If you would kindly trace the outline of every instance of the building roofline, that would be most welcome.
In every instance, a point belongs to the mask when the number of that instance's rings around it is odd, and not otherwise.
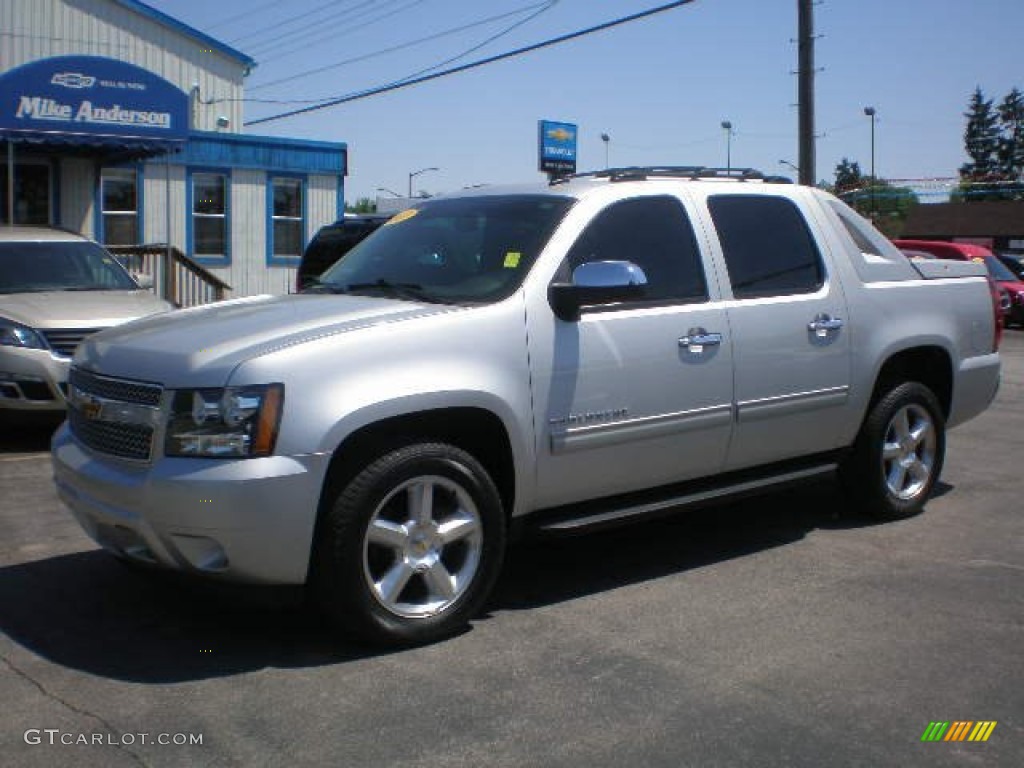
[[[226,143],[249,144],[258,144],[266,146],[295,147],[333,151],[347,149],[347,143],[282,137],[243,133],[233,133],[192,129],[189,133],[189,138],[212,140]]]
[[[193,38],[228,56],[242,63],[249,70],[256,66],[257,62],[251,57],[197,29],[186,24],[158,10],[139,0],[113,0],[113,2],[167,27],[174,31]]]

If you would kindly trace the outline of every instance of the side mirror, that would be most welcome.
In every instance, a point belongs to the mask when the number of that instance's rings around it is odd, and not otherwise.
[[[581,306],[596,305],[641,298],[646,294],[647,277],[640,267],[628,261],[608,261],[584,262],[574,270],[571,283],[554,283],[549,286],[549,302],[556,316],[567,322],[579,321]]]
[[[154,280],[151,274],[140,273],[138,274],[134,274],[133,276],[140,289],[149,290],[153,288],[154,284]]]

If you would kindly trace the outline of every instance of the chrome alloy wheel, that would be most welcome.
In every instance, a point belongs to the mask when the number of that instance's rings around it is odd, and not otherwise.
[[[473,581],[479,566],[483,547],[483,527],[479,510],[468,492],[453,480],[436,475],[424,475],[409,480],[395,487],[374,510],[367,527],[363,547],[363,573],[372,594],[383,607],[395,615],[406,618],[425,618],[440,614],[454,604],[465,592]]]
[[[889,492],[901,500],[908,500],[917,496],[928,484],[935,469],[937,436],[933,420],[925,408],[916,404],[908,404],[897,411],[887,426],[882,448],[882,458],[883,470]]]

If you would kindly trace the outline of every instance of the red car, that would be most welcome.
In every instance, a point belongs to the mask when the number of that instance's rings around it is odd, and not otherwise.
[[[912,256],[912,252],[924,252],[936,258],[979,261],[985,264],[991,277],[999,288],[1007,293],[1010,301],[1009,310],[1004,319],[1006,327],[1016,324],[1024,327],[1024,283],[998,258],[987,248],[979,245],[941,241],[902,239],[894,239],[893,243],[905,253]]]

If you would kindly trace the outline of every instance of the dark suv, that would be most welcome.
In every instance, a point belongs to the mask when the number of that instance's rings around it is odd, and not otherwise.
[[[309,286],[314,280],[343,256],[353,247],[390,218],[391,214],[361,214],[346,217],[320,229],[309,243],[303,254],[296,276],[296,290],[300,291]]]

